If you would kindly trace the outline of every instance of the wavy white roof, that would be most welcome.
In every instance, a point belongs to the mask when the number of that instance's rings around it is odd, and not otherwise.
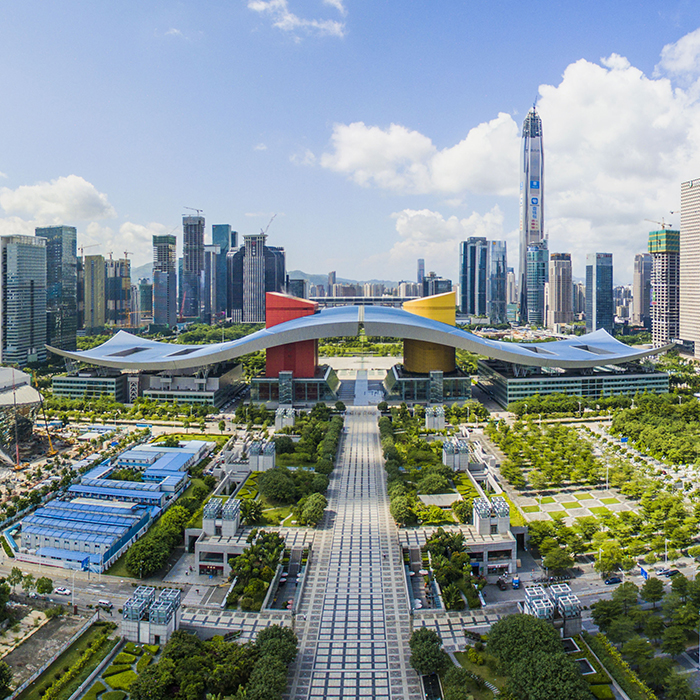
[[[640,350],[620,342],[603,330],[575,338],[543,343],[513,343],[487,339],[453,326],[421,317],[401,309],[378,306],[347,306],[326,309],[314,314],[266,328],[237,340],[203,345],[186,345],[166,343],[145,339],[120,331],[105,343],[88,351],[72,352],[46,346],[55,354],[90,364],[125,370],[166,370],[189,369],[230,360],[255,351],[306,340],[357,335],[362,323],[368,336],[378,336],[425,341],[458,348],[519,365],[572,369],[624,363],[662,352],[670,347]]]

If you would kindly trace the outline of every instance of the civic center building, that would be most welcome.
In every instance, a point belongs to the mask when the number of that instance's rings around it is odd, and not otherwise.
[[[358,335],[362,327],[367,337],[390,337],[404,340],[403,361],[389,370],[383,384],[387,400],[429,403],[451,402],[471,397],[471,378],[458,367],[454,357],[457,349],[467,350],[484,358],[479,361],[479,385],[501,405],[536,394],[561,393],[594,397],[641,392],[667,392],[669,377],[641,360],[670,348],[636,349],[619,342],[604,330],[552,342],[514,343],[483,338],[455,326],[455,292],[406,301],[401,309],[387,306],[349,306],[320,309],[316,302],[277,293],[266,294],[266,328],[232,341],[203,345],[177,345],[145,339],[120,331],[101,346],[79,353],[50,347],[51,351],[72,361],[93,366],[96,370],[78,370],[56,379],[55,391],[59,396],[73,388],[84,391],[86,375],[124,377],[129,403],[141,396],[186,402],[205,402],[221,407],[228,399],[242,376],[236,358],[260,350],[266,350],[266,372],[251,381],[251,401],[284,406],[337,400],[340,381],[332,368],[318,362],[318,339]]]

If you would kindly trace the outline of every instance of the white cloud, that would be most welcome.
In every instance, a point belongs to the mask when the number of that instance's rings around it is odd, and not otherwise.
[[[111,252],[114,258],[123,258],[125,252],[129,252],[129,258],[135,268],[152,260],[152,235],[163,235],[169,233],[170,229],[164,225],[154,222],[144,225],[128,222],[122,223],[116,231],[112,227],[100,225],[96,222],[90,222],[86,227],[78,231],[78,244],[86,247],[85,254],[102,255],[106,257]]]
[[[174,28],[170,28],[165,32],[165,36],[173,36],[185,39],[186,38],[182,32],[178,29]]]
[[[0,178],[4,179],[8,179],[9,177],[6,173],[2,172],[0,172]]]
[[[347,10],[343,4],[342,0],[323,0],[324,4],[331,6],[335,8],[344,16],[347,14]]]
[[[71,222],[97,219],[114,218],[116,213],[105,195],[101,193],[90,183],[81,177],[74,175],[60,177],[50,182],[42,182],[35,185],[24,185],[14,189],[0,188],[0,205],[7,214],[20,214],[29,216],[41,223],[50,224],[66,224]]]
[[[571,251],[575,257],[575,274],[582,275],[586,252],[614,252],[617,281],[630,281],[633,255],[646,249],[648,231],[654,227],[644,219],[658,220],[679,208],[679,184],[700,174],[700,79],[700,29],[663,48],[659,70],[650,78],[621,55],[613,54],[596,63],[581,59],[567,66],[558,85],[540,85],[538,107],[543,123],[545,159],[545,225],[552,251]],[[464,139],[456,145],[438,151],[431,138],[398,123],[385,128],[360,122],[334,125],[330,149],[319,158],[321,166],[346,175],[356,184],[403,194],[440,195],[443,206],[458,206],[472,195],[517,197],[520,124],[503,112],[494,119],[471,128]],[[517,266],[517,251],[509,244],[510,262]],[[518,220],[506,221],[505,230],[515,228]],[[410,249],[402,236],[398,244],[400,250]]]
[[[289,9],[288,0],[248,0],[248,8],[253,11],[270,16],[273,22],[273,26],[284,31],[292,33],[298,39],[298,33],[315,34],[321,36],[328,36],[343,37],[345,32],[345,23],[333,20],[304,19],[295,14]],[[345,10],[341,0],[324,0],[324,3],[333,6],[344,15]]]
[[[262,143],[257,143],[253,148],[253,150],[258,151],[264,151],[268,148],[266,144]]]
[[[312,151],[307,148],[303,152],[290,155],[290,161],[295,164],[298,165],[310,166],[315,164],[317,159],[316,158]]]

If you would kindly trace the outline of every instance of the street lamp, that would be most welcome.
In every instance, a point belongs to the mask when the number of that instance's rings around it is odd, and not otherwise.
[[[580,418],[582,414],[581,413],[582,403],[579,399],[578,403],[579,409],[579,416]]]

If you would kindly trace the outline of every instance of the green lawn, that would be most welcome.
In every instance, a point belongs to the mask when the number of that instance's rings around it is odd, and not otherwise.
[[[532,513],[539,512],[540,510],[539,506],[535,505],[532,505],[528,506],[523,506],[522,508],[523,512],[528,513]]]
[[[90,644],[104,632],[105,627],[102,623],[93,625],[61,655],[54,662],[34,683],[29,686],[18,696],[17,700],[40,700],[49,686],[53,683],[57,674],[65,668],[71,667],[80,657]],[[108,641],[92,657],[86,666],[63,690],[56,700],[67,700],[96,667],[109,653],[119,640],[113,639]]]
[[[599,499],[601,503],[609,505],[611,504],[615,504],[620,503],[619,499],[612,497],[608,497],[610,498],[603,498]]]
[[[578,509],[584,507],[577,501],[573,501],[575,502],[563,502],[560,504],[563,508],[567,510]]]
[[[589,493],[583,493],[579,494],[574,494],[573,497],[580,501],[583,500],[593,500],[593,496]]]
[[[550,496],[547,496],[540,499],[540,503],[543,504],[549,504],[554,503],[556,502],[554,498]]]
[[[597,506],[599,507],[592,507],[588,509],[594,514],[597,515],[605,515],[609,513],[610,513],[609,509],[602,506]]]
[[[480,677],[496,686],[502,690],[506,685],[508,678],[505,676],[497,676],[485,665],[479,666],[470,662],[467,657],[467,652],[454,652],[455,656],[463,668]],[[493,698],[492,692],[486,688],[480,691],[470,691],[474,696],[475,700],[489,699]]]
[[[182,441],[187,441],[198,440],[210,442],[216,442],[217,447],[222,447],[230,439],[231,435],[220,435],[196,433],[176,433],[178,434],[171,434]],[[163,435],[152,441],[155,443],[162,442],[172,435]]]

